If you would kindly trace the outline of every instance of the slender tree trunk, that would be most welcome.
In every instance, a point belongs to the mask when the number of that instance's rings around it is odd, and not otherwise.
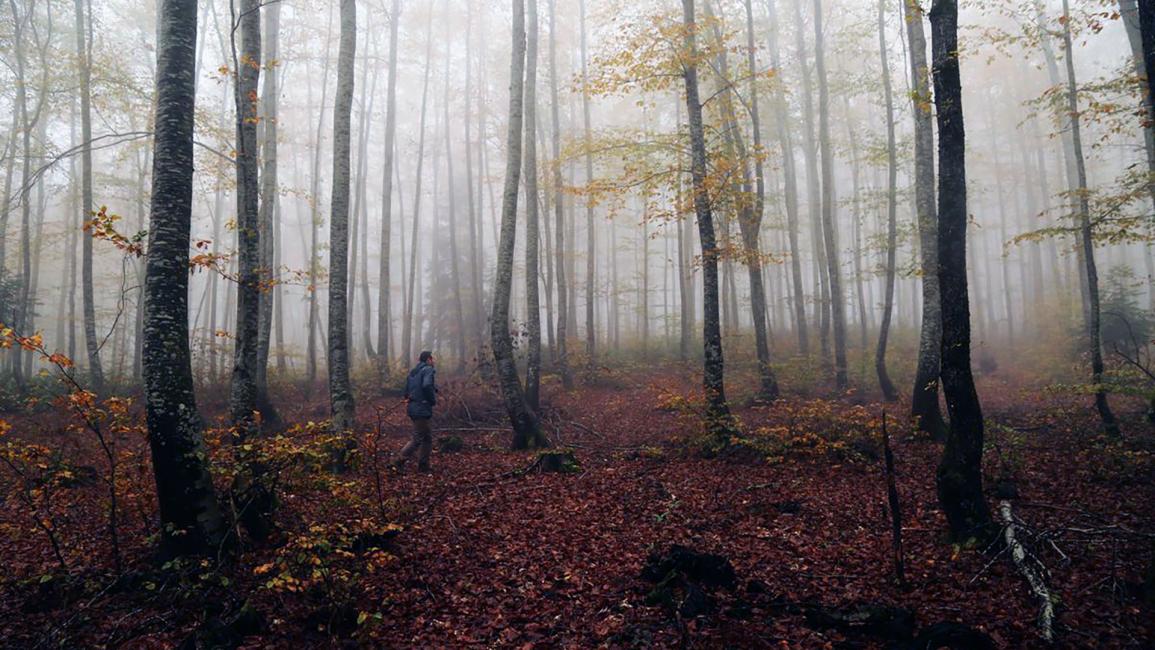
[[[539,28],[537,9],[537,0],[528,0],[528,31],[524,96],[525,124],[524,158],[526,205],[526,256],[525,261],[527,325],[528,340],[525,397],[528,407],[536,413],[539,408],[539,400],[541,365],[541,333],[539,283],[539,257],[540,249],[536,122],[537,124],[536,98]]]
[[[586,351],[590,368],[596,368],[596,336],[594,306],[595,302],[594,292],[596,260],[594,220],[594,207],[592,201],[587,198],[586,203],[587,252],[586,261],[586,299],[585,303],[586,319]],[[583,136],[586,150],[585,161],[586,182],[590,183],[593,178],[592,145],[587,52],[586,7],[586,0],[579,0],[580,16],[580,39],[582,83]]]
[[[724,389],[724,362],[719,314],[718,249],[714,233],[712,209],[707,177],[707,158],[701,102],[699,96],[697,62],[699,56],[696,41],[698,26],[695,19],[694,0],[682,0],[684,28],[682,73],[685,86],[691,155],[691,165],[693,184],[693,198],[701,245],[704,282],[703,295],[704,317],[703,333],[704,347],[704,363],[703,384],[706,400],[706,426],[712,435],[722,440],[728,439],[733,430],[733,424]]]
[[[273,323],[274,283],[278,282],[279,271],[275,268],[276,251],[279,244],[274,238],[278,199],[277,142],[279,94],[277,66],[279,55],[279,33],[281,2],[273,2],[263,8],[265,15],[264,38],[265,72],[262,89],[260,126],[263,132],[261,148],[260,202],[258,217],[260,244],[259,277],[262,281],[259,296],[259,324],[257,341],[256,382],[259,399],[262,403],[262,413],[268,408],[267,373]]]
[[[330,44],[332,40],[332,11],[330,6],[326,31],[326,45],[322,68],[321,81],[322,87],[320,107],[318,111],[317,125],[313,142],[314,146],[310,193],[311,219],[309,270],[309,307],[306,364],[306,385],[309,392],[315,387],[317,374],[317,339],[320,320],[318,291],[319,245],[320,209],[320,173],[322,133],[327,105],[328,82],[330,62]]]
[[[458,374],[464,374],[466,364],[466,328],[460,278],[456,200],[456,192],[453,162],[454,156],[450,112],[451,91],[450,76],[450,58],[447,51],[445,71],[444,123],[447,171],[448,216],[450,247],[450,267],[452,278],[452,286],[455,326],[455,343],[458,354]],[[446,15],[450,14],[447,0],[446,5]]]
[[[939,276],[942,299],[941,375],[951,424],[944,451],[936,476],[938,498],[954,538],[961,541],[982,534],[991,521],[982,486],[983,417],[970,366],[970,320],[966,270],[966,238],[967,214],[965,140],[957,33],[958,8],[956,0],[935,0],[929,13],[932,31],[934,95],[939,134],[938,219]]]
[[[240,32],[241,48],[238,56],[235,41],[230,41],[236,83],[234,94],[236,128],[237,228],[239,272],[237,286],[237,327],[230,399],[230,411],[235,430],[234,436],[239,442],[257,431],[260,422],[255,417],[258,407],[256,379],[257,375],[260,295],[262,282],[260,270],[261,232],[258,212],[257,133],[258,113],[256,102],[261,56],[260,19],[258,0],[241,0],[239,14],[233,17],[234,29]]]
[[[879,0],[878,11],[878,26],[885,110],[886,114],[888,183],[887,188],[887,197],[886,282],[883,312],[875,360],[875,367],[882,393],[887,401],[897,401],[898,393],[888,374],[886,366],[886,356],[892,313],[894,309],[894,297],[896,270],[897,226],[896,220],[897,202],[897,158],[894,116],[894,106],[885,29],[885,0]]]
[[[932,110],[922,8],[917,0],[903,0],[904,18],[908,40],[912,106],[914,126],[914,185],[920,255],[920,274],[922,293],[922,307],[918,361],[912,393],[911,412],[920,430],[941,441],[946,439],[946,424],[942,417],[938,395],[942,323],[940,292],[938,281],[937,217],[935,205],[934,142]]]
[[[482,208],[481,204],[483,197],[479,187],[474,187],[474,168],[472,126],[471,120],[473,96],[472,76],[473,62],[472,46],[473,3],[467,3],[466,70],[465,109],[463,115],[465,134],[465,161],[469,223],[470,253],[471,308],[473,320],[471,329],[473,336],[475,354],[472,361],[479,367],[484,367],[484,330],[483,283],[484,265],[482,259],[483,253]]]
[[[783,193],[790,258],[791,277],[793,296],[792,305],[799,352],[805,356],[809,355],[809,335],[805,307],[805,297],[798,234],[799,213],[796,164],[788,114],[788,108],[782,85],[776,83],[773,101],[774,107],[780,118],[775,120],[776,132],[782,154]],[[771,58],[771,67],[775,70],[782,69],[778,44],[778,22],[775,6],[776,0],[765,0],[769,17],[768,48]]]
[[[145,287],[144,368],[148,436],[159,504],[161,548],[169,556],[207,554],[216,548],[225,531],[207,462],[207,455],[201,435],[201,421],[196,408],[188,340],[188,265],[191,223],[195,89],[196,3],[174,0],[161,0],[158,11],[156,106],[150,225]]]
[[[332,187],[331,201],[328,324],[329,331],[328,352],[328,377],[333,432],[344,437],[344,441],[334,460],[334,464],[339,470],[347,467],[350,453],[356,447],[356,439],[352,434],[355,424],[355,406],[350,380],[349,337],[346,319],[349,273],[348,269],[351,145],[351,119],[354,85],[354,67],[356,44],[356,0],[340,0],[340,40],[337,67],[337,83],[334,109]]]
[[[415,295],[417,272],[418,249],[417,245],[420,222],[420,210],[422,194],[423,167],[429,82],[432,64],[432,10],[427,25],[427,40],[420,120],[417,158],[416,181],[412,222],[407,297],[405,307],[405,317],[402,330],[402,363],[407,364],[412,357],[412,347],[413,329],[416,326],[420,332],[420,318],[414,325],[415,309],[415,301],[420,297]]]
[[[85,221],[90,220],[93,210],[92,155],[90,143],[92,139],[91,98],[91,54],[89,22],[84,12],[91,9],[84,0],[76,0],[75,9],[81,124],[81,141],[84,145],[80,153],[81,161],[81,210]],[[96,330],[93,266],[93,238],[86,233],[81,239],[81,273],[83,325],[90,377],[94,390],[98,393],[103,391],[104,379]]]
[[[1067,78],[1067,104],[1070,117],[1071,136],[1078,187],[1078,214],[1088,301],[1086,326],[1092,369],[1092,382],[1095,392],[1095,404],[1107,435],[1118,438],[1122,433],[1111,409],[1102,382],[1104,368],[1100,330],[1100,299],[1088,194],[1087,175],[1081,135],[1081,116],[1079,110],[1068,0],[1063,0],[1063,37]]]
[[[527,405],[514,358],[509,324],[518,195],[522,162],[523,112],[526,59],[526,36],[524,0],[512,0],[513,19],[508,130],[507,139],[507,160],[493,307],[491,317],[491,340],[502,396],[514,431],[511,446],[514,450],[546,446],[547,441],[540,430],[536,415]]]
[[[384,165],[382,180],[382,209],[377,320],[377,363],[379,375],[382,380],[387,378],[390,365],[390,331],[392,326],[391,309],[391,243],[393,178],[395,159],[398,36],[400,20],[400,0],[392,0],[389,17],[390,27],[389,64],[385,121]]]
[[[557,297],[558,302],[556,332],[558,368],[565,390],[573,389],[573,381],[568,359],[568,344],[569,298],[568,294],[564,208],[565,196],[561,168],[561,131],[559,113],[558,84],[558,73],[556,63],[556,0],[549,0],[549,28],[550,32],[549,51],[549,62],[552,135],[552,154],[551,169],[554,193],[555,241]]]
[[[802,82],[803,146],[807,178],[808,208],[810,215],[812,248],[814,256],[815,280],[818,296],[815,302],[816,320],[819,325],[819,338],[822,364],[829,363],[830,356],[829,337],[830,326],[829,311],[829,281],[826,263],[825,248],[821,226],[822,190],[819,180],[818,145],[815,140],[813,93],[813,84],[809,65],[801,7],[802,0],[793,0],[797,55]]]
[[[760,381],[760,397],[767,400],[776,400],[779,395],[777,380],[770,365],[769,336],[762,259],[759,241],[764,212],[765,198],[765,179],[762,152],[761,129],[756,81],[759,77],[756,64],[752,4],[752,0],[745,0],[747,48],[748,101],[751,120],[753,146],[755,191],[753,204],[743,200],[739,223],[744,242],[747,268],[749,273],[751,301],[751,313],[755,332],[756,354],[758,361]],[[747,178],[746,186],[748,186],[748,166],[744,161],[744,174]],[[741,133],[735,130],[735,138],[740,141]]]
[[[845,389],[848,385],[846,358],[845,307],[841,282],[841,270],[836,238],[833,157],[830,135],[829,96],[825,59],[825,49],[822,18],[822,0],[814,0],[815,57],[819,98],[819,145],[821,152],[822,196],[822,233],[825,246],[833,336],[836,386]]]

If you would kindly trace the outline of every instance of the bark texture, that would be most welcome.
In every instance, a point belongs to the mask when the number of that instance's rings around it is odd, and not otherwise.
[[[209,553],[222,538],[224,527],[206,458],[194,393],[188,327],[188,267],[191,220],[195,91],[196,3],[179,0],[162,0],[159,5],[153,179],[145,287],[143,366],[148,437],[159,502],[162,551],[171,556]]]
[[[966,248],[967,211],[965,141],[957,32],[958,8],[956,0],[935,0],[929,15],[932,29],[934,95],[939,136],[938,215],[938,273],[942,295],[943,336],[941,341],[942,379],[950,421],[950,430],[936,476],[938,498],[954,539],[964,540],[981,533],[991,522],[990,512],[983,495],[981,466],[984,430],[983,416],[971,369],[971,340]]]
[[[350,379],[349,336],[347,318],[350,186],[351,144],[351,119],[354,84],[354,62],[356,46],[356,0],[340,0],[340,40],[337,65],[337,83],[334,112],[334,121],[330,240],[331,245],[329,275],[330,284],[328,308],[329,329],[328,344],[328,380],[333,431],[345,437],[345,441],[334,460],[339,469],[347,465],[349,452],[355,447],[355,440],[351,434],[354,424],[355,407]]]

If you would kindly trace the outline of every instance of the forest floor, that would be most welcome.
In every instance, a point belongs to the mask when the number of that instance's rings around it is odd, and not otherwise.
[[[250,543],[221,566],[158,568],[151,555],[150,523],[155,517],[141,435],[122,445],[142,455],[122,465],[121,572],[113,570],[107,539],[105,485],[98,480],[58,484],[51,502],[3,474],[0,486],[8,496],[0,513],[0,647],[195,647],[333,647],[886,647],[938,622],[956,622],[982,630],[1001,648],[1043,647],[1036,622],[1039,605],[1005,553],[949,544],[933,487],[940,447],[890,419],[903,524],[907,585],[897,585],[891,560],[891,526],[878,432],[884,406],[856,396],[789,395],[771,407],[742,402],[735,410],[751,440],[710,459],[699,453],[694,399],[697,368],[666,367],[601,378],[568,393],[549,383],[543,396],[546,429],[556,445],[572,449],[578,465],[558,474],[529,471],[536,454],[507,451],[508,434],[495,395],[478,386],[446,381],[434,437],[460,436],[461,450],[434,452],[432,474],[387,472],[384,468],[409,435],[395,397],[364,399],[359,405],[364,462],[347,477],[320,479],[311,469],[307,441],[326,412],[318,397],[287,400],[281,415],[294,424],[280,443],[286,457],[277,532],[263,544]],[[1153,610],[1143,602],[1142,583],[1155,531],[1155,434],[1136,404],[1118,403],[1126,424],[1123,442],[1109,442],[1097,433],[1089,398],[1028,388],[995,375],[980,383],[988,422],[986,488],[997,517],[998,491],[1009,495],[1024,540],[1047,569],[1057,605],[1056,637],[1060,647],[1151,648]],[[660,587],[642,576],[648,561],[676,544],[727,559],[736,577],[720,587],[686,573]],[[35,440],[74,455],[93,452],[48,415],[12,417],[8,440]],[[868,629],[838,626],[829,616],[865,606],[890,606],[914,616]],[[56,557],[38,520],[57,530],[62,557]]]

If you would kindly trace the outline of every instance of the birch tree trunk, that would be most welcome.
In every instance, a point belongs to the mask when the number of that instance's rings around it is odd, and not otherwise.
[[[179,0],[161,0],[158,11],[156,106],[149,242],[145,279],[144,372],[148,437],[159,503],[161,548],[166,556],[205,554],[213,550],[223,536],[224,526],[206,461],[207,455],[201,435],[201,421],[196,409],[189,345],[187,296],[192,194],[195,91],[196,3]]]

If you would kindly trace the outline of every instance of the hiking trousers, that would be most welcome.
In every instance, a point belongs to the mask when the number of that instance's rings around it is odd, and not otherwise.
[[[412,438],[403,449],[398,464],[402,465],[416,454],[418,459],[418,467],[422,469],[428,469],[432,446],[432,439],[431,420],[427,418],[414,418]]]

